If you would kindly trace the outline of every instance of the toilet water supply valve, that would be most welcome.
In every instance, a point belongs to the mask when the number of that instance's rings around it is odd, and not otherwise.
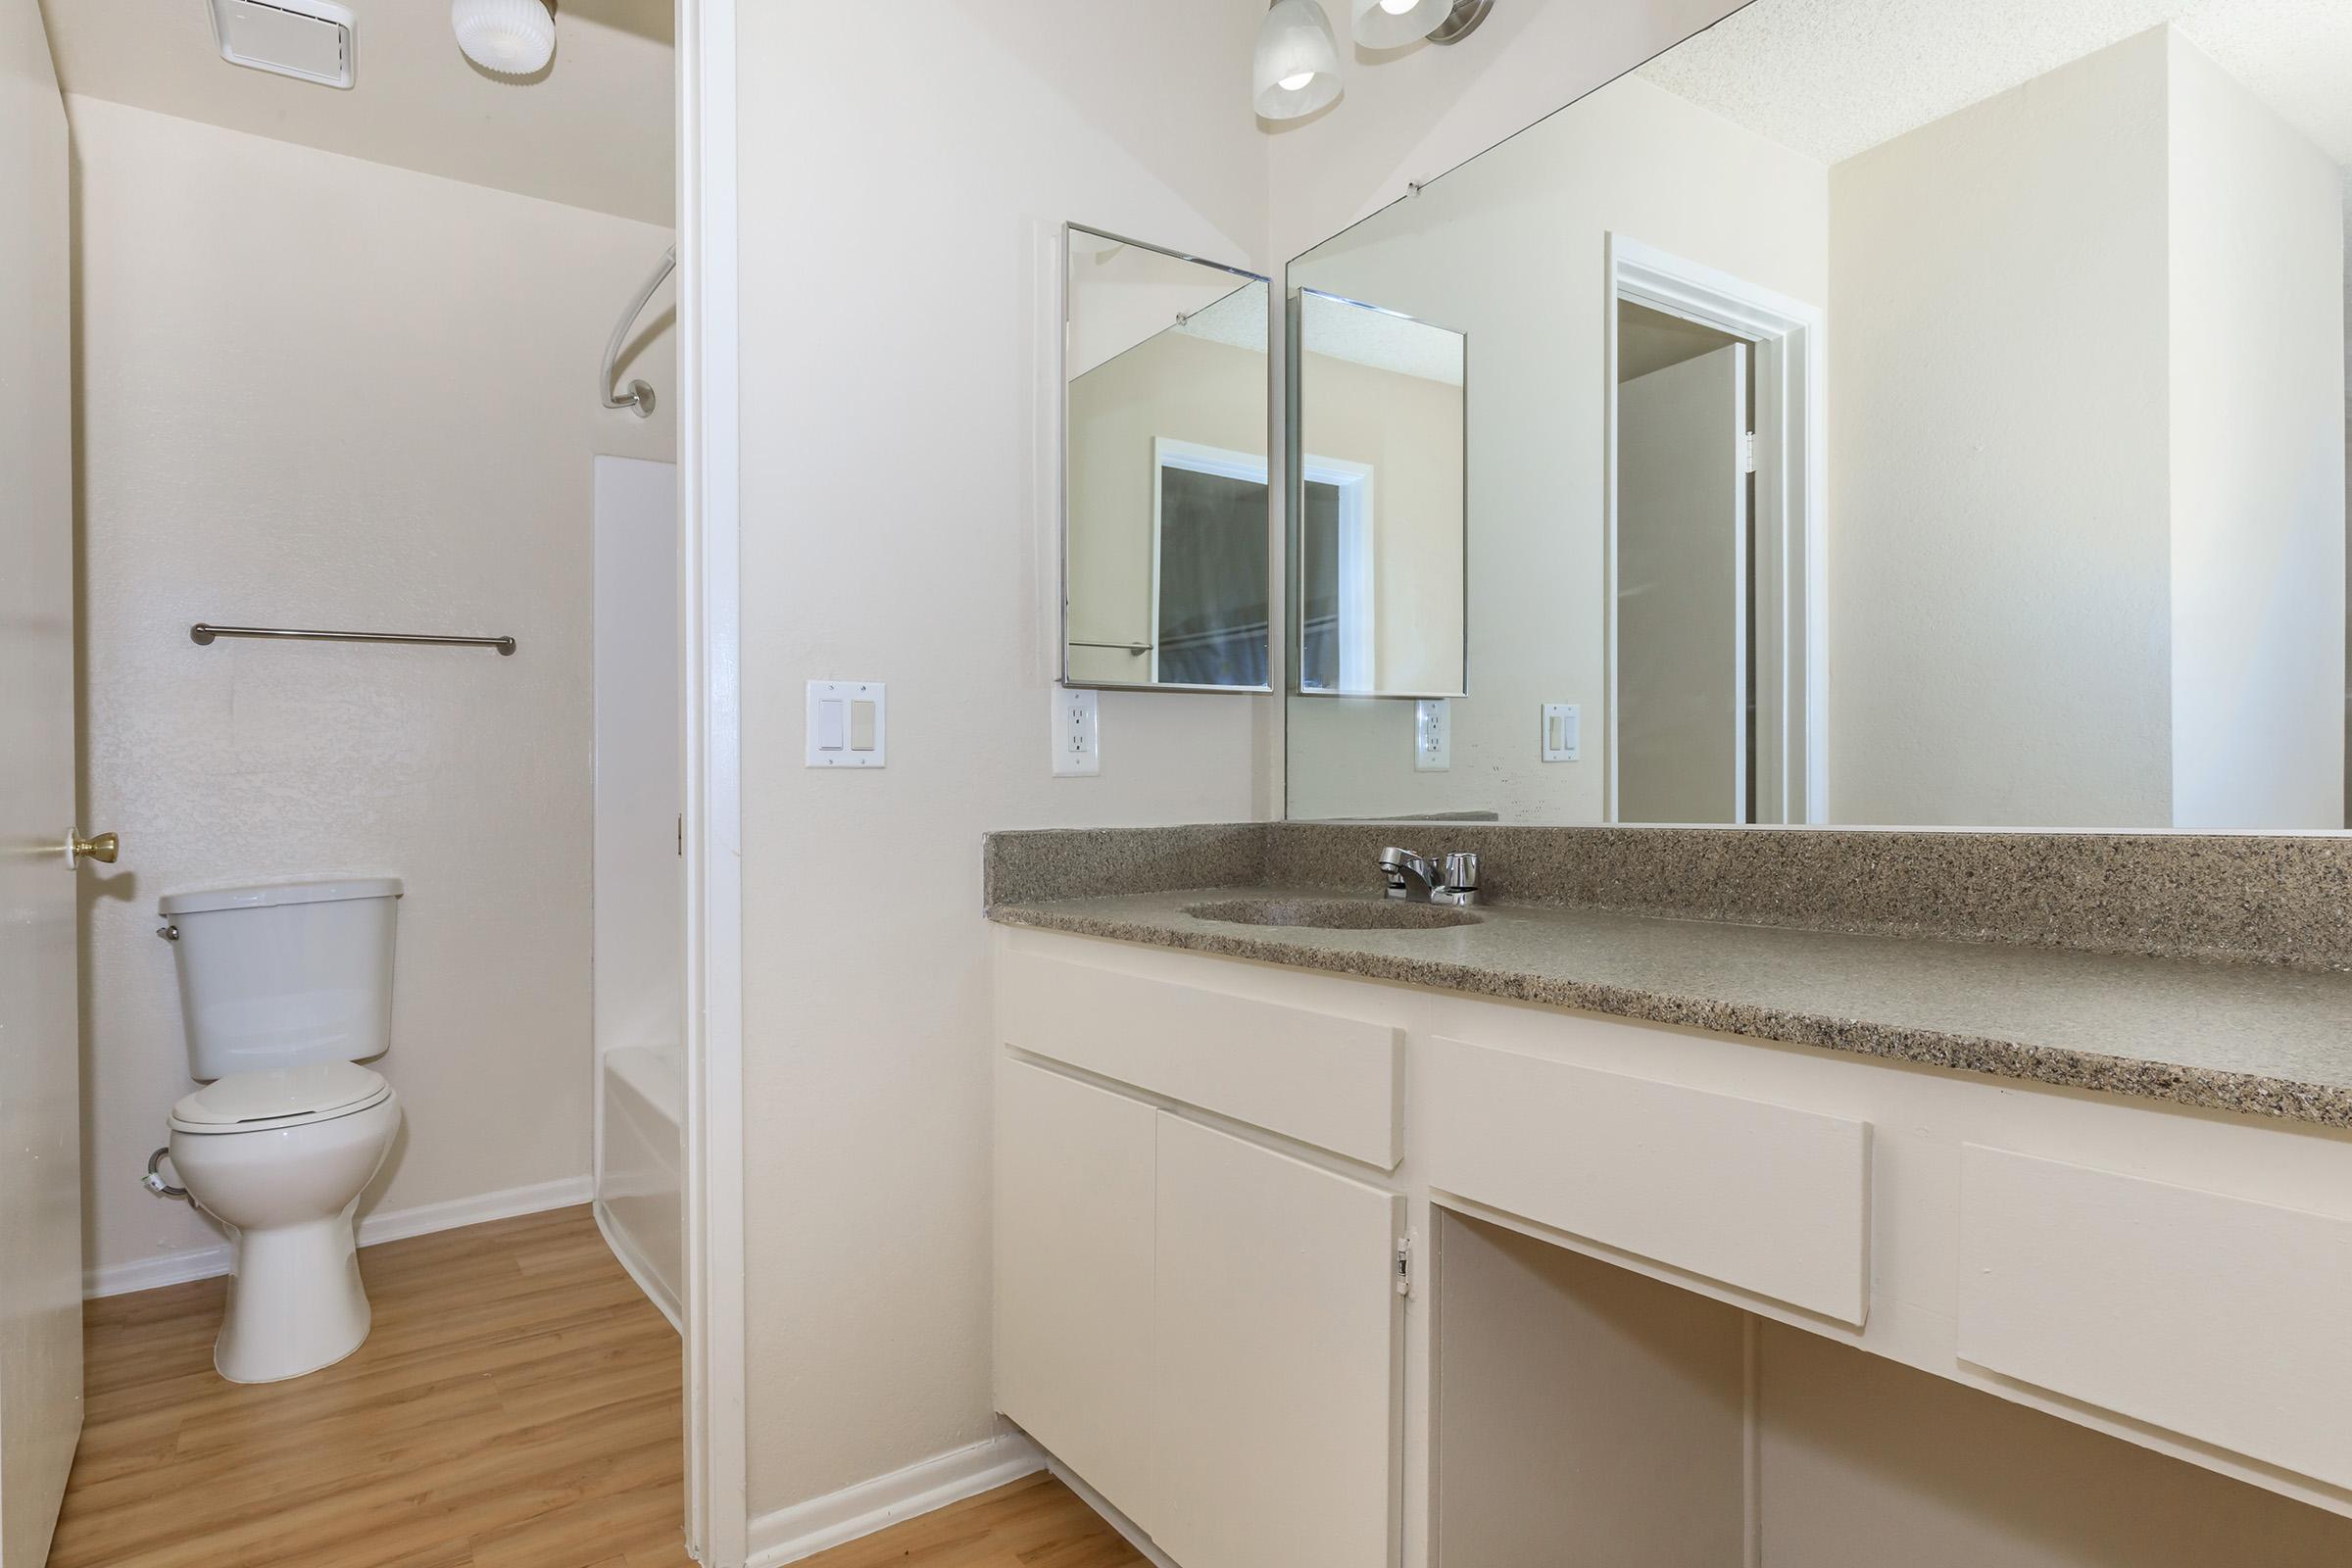
[[[184,1188],[172,1185],[164,1179],[160,1172],[161,1163],[168,1157],[169,1150],[167,1146],[158,1149],[151,1154],[142,1184],[147,1189],[159,1196],[173,1199],[185,1200],[188,1195]]]

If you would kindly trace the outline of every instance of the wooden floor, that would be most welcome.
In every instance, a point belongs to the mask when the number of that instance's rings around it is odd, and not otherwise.
[[[237,1386],[220,1379],[210,1363],[225,1282],[206,1281],[93,1301],[86,1306],[86,1423],[49,1562],[53,1568],[669,1568],[689,1563],[683,1549],[681,1363],[678,1338],[612,1258],[584,1206],[367,1248],[360,1255],[374,1313],[370,1340],[347,1361],[280,1385]],[[967,1560],[1074,1566],[1121,1559],[1012,1557]]]
[[[849,1544],[804,1559],[799,1568],[1146,1568],[1146,1560],[1053,1476],[1041,1473]]]

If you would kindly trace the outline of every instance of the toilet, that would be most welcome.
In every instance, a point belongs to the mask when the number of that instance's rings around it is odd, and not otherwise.
[[[179,1100],[170,1115],[169,1156],[190,1200],[228,1229],[232,1248],[231,1280],[214,1361],[223,1378],[240,1383],[271,1383],[321,1369],[353,1353],[367,1339],[371,1316],[358,1267],[354,1216],[360,1194],[382,1166],[401,1121],[399,1102],[382,1076],[360,1064],[388,1051],[396,909],[402,884],[390,877],[314,879],[172,894],[159,900],[163,936],[172,943],[191,1076],[205,1086]]]

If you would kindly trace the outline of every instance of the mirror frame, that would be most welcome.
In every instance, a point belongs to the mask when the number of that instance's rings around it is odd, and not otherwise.
[[[1308,251],[1285,264],[1286,283],[1283,431],[1286,467],[1284,552],[1285,564],[1287,696],[1321,700],[1420,701],[1466,699],[1470,682],[1470,525],[1468,442],[1470,426],[1468,404],[1471,351],[1468,332],[1385,307],[1353,299],[1329,290],[1290,282],[1290,273]],[[1353,692],[1303,686],[1303,615],[1302,571],[1305,476],[1301,410],[1303,295],[1310,293],[1354,309],[1368,310],[1414,324],[1448,333],[1461,341],[1463,361],[1463,462],[1460,476],[1463,521],[1460,577],[1462,632],[1458,690]],[[1286,726],[1286,807],[1288,798]]]
[[[1255,282],[1272,289],[1272,279],[1245,269],[1071,220],[1061,224],[1056,253],[1055,294],[1059,307],[1054,377],[1058,450],[1055,467],[1059,608],[1055,662],[1058,684],[1068,689],[1257,696],[1274,694],[1273,662],[1284,651],[1277,647],[1270,605],[1267,631],[1268,681],[1252,685],[1209,685],[1162,682],[1119,682],[1074,678],[1070,671],[1070,470],[1072,447],[1070,436],[1070,242],[1072,234],[1081,234],[1203,267],[1243,280],[1238,288]],[[1273,487],[1269,481],[1266,539],[1269,562],[1269,592],[1273,585],[1271,555],[1278,537]],[[1269,462],[1275,448],[1277,413],[1270,390],[1270,368],[1267,404]]]

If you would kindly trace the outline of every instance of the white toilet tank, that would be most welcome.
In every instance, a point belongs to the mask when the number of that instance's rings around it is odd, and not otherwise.
[[[339,877],[176,893],[162,897],[158,906],[173,945],[191,1076],[207,1083],[231,1074],[382,1055],[388,1049],[397,900],[402,883],[390,877]]]

